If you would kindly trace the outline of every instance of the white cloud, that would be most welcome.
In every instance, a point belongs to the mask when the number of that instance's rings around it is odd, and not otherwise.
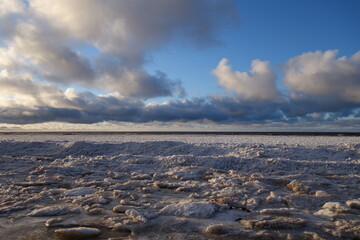
[[[22,0],[0,0],[0,16],[17,13],[17,14],[25,12],[24,11],[24,5]]]
[[[30,0],[26,6],[22,0],[0,0],[0,43],[4,51],[0,57],[0,70],[5,69],[14,74],[26,72],[33,75],[33,79],[69,86],[74,83],[87,87],[92,87],[108,91],[116,91],[125,97],[135,97],[144,99],[161,96],[168,96],[184,92],[179,81],[170,80],[164,73],[152,74],[147,73],[143,66],[151,51],[159,48],[173,39],[181,38],[201,46],[216,42],[216,36],[215,32],[236,17],[232,1],[228,0],[210,2],[203,0],[136,0],[108,1],[86,0]],[[89,46],[99,52],[90,58],[84,51],[78,51],[84,46]]]
[[[228,60],[224,58],[219,63],[217,67],[213,70],[213,74],[217,77],[219,85],[229,90],[233,91],[241,97],[246,100],[265,101],[275,101],[278,97],[278,91],[275,84],[276,78],[275,73],[271,70],[269,66],[269,62],[265,61],[257,60],[253,60],[251,65],[251,69],[249,72],[245,72],[233,71],[231,67],[228,63]]]
[[[335,50],[329,50],[324,52],[318,51],[305,53],[290,59],[285,65],[284,70],[284,82],[288,88],[302,94],[306,94],[313,97],[326,98],[334,100],[356,103],[360,103],[360,51],[349,58],[345,57],[335,58],[339,51]],[[296,92],[293,96],[297,96]]]
[[[8,107],[25,107],[33,109],[39,106],[45,106],[65,108],[74,108],[74,105],[66,98],[61,90],[54,86],[50,84],[46,83],[38,83],[34,81],[27,75],[9,75],[4,69],[0,75],[0,108]]]
[[[17,55],[13,48],[0,48],[0,67],[1,67],[8,71],[12,68],[18,64],[16,59],[17,57]]]

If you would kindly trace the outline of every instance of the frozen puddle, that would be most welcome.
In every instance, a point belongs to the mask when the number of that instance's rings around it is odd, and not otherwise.
[[[267,137],[257,136],[248,142],[231,137],[206,136],[207,138],[182,137],[157,136],[157,140],[138,139],[134,137],[110,142],[79,139],[72,141],[47,136],[47,140],[25,141],[6,139],[0,140],[0,237],[8,240],[23,239],[29,240],[62,239],[280,239],[360,239],[360,137],[348,137],[344,141],[323,137],[309,137],[300,141],[295,137]]]

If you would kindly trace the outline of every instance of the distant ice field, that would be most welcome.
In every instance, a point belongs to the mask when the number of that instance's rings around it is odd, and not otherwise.
[[[263,144],[268,145],[285,144],[294,145],[298,144],[306,146],[353,144],[360,144],[360,137],[352,136],[278,136],[256,135],[178,135],[145,135],[141,134],[137,135],[113,134],[106,134],[102,135],[98,134],[94,135],[82,134],[67,135],[59,134],[18,134],[14,135],[11,134],[7,135],[0,135],[0,141],[35,142],[49,141],[58,142],[63,142],[67,141],[74,142],[83,141],[87,142],[110,143],[135,142],[172,141],[179,141],[192,144],[207,143],[241,144]]]

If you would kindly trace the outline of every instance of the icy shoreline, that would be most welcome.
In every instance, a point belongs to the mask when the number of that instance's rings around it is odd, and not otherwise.
[[[173,239],[264,239],[355,239],[360,238],[360,137],[258,136],[123,136],[59,136],[55,135],[27,136],[0,136],[0,234],[8,239],[66,239],[66,233],[93,232],[92,239],[162,239],[167,237]]]

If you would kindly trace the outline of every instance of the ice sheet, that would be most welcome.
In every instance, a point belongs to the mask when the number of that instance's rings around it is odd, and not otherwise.
[[[173,135],[83,135],[30,134],[24,135],[0,135],[0,236],[10,236],[6,239],[47,239],[62,238],[54,233],[56,229],[87,227],[98,229],[101,233],[98,239],[122,238],[143,239],[179,238],[184,239],[234,238],[257,239],[268,237],[279,239],[291,239],[296,236],[306,239],[345,239],[360,238],[359,204],[360,198],[360,137],[324,136],[291,136]]]

